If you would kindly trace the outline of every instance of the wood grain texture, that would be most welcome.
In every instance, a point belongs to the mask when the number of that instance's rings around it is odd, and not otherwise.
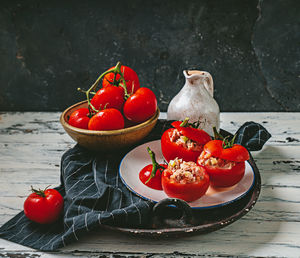
[[[262,187],[260,196],[256,205],[247,215],[230,225],[218,231],[203,235],[198,235],[173,239],[150,240],[108,231],[92,232],[75,243],[51,255],[55,257],[68,257],[73,255],[86,256],[111,256],[116,255],[137,257],[151,255],[158,257],[163,255],[167,257],[208,255],[215,256],[258,256],[299,257],[300,248],[300,113],[221,113],[221,128],[233,133],[246,121],[255,121],[265,126],[273,136],[261,151],[252,153],[262,177]],[[49,113],[29,112],[23,113],[8,112],[0,114],[0,225],[4,223],[20,211],[31,185],[43,188],[50,184],[55,187],[59,184],[60,166],[60,158],[65,151],[74,145],[73,141],[64,131],[59,122],[60,113]],[[29,248],[0,239],[0,256],[23,255],[18,257],[33,257],[38,256],[45,257],[49,255]],[[165,113],[160,115],[165,118]]]

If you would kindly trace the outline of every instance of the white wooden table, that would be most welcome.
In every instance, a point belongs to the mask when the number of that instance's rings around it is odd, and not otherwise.
[[[75,255],[87,257],[96,256],[113,256],[118,255],[136,257],[148,255],[152,257],[197,256],[203,255],[218,256],[269,256],[300,257],[300,113],[221,113],[221,128],[233,133],[246,121],[253,121],[263,124],[273,136],[261,151],[252,153],[262,176],[262,187],[259,199],[254,208],[244,217],[223,229],[208,234],[184,237],[170,240],[166,239],[158,240],[143,239],[118,233],[106,231],[94,232],[75,243],[54,253],[44,253],[4,240],[0,238],[0,257],[69,257]],[[22,210],[23,202],[28,194],[31,185],[42,188],[48,185],[59,186],[60,170],[60,159],[63,153],[74,145],[73,141],[64,131],[59,122],[60,113],[27,112],[23,113],[9,112],[1,112],[0,118],[0,226]]]

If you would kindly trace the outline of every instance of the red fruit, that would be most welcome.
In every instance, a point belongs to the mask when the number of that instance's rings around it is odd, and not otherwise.
[[[114,108],[109,108],[100,111],[90,119],[88,126],[89,131],[90,130],[100,130],[98,131],[107,130],[112,130],[123,129],[124,127],[124,119],[120,111]]]
[[[68,123],[72,126],[83,129],[88,129],[88,124],[90,119],[88,115],[89,115],[89,109],[87,108],[80,108],[72,113],[69,119]]]
[[[123,66],[123,64],[121,67],[121,71],[123,74],[126,84],[126,86],[128,94],[132,94],[137,91],[140,87],[139,79],[135,71],[129,67],[127,66]],[[114,73],[109,73],[104,76],[103,83],[102,82],[103,87],[107,87],[113,85],[114,85],[118,86],[118,82],[122,82],[120,80],[121,76],[118,74],[117,73],[116,77]],[[110,68],[111,69],[115,67]]]
[[[154,115],[157,109],[157,100],[155,95],[150,89],[143,87],[137,90],[134,94],[127,99],[125,103],[123,108],[123,112],[125,116],[127,119],[136,123],[140,123],[145,121]]]
[[[38,190],[32,189],[33,193],[28,196],[24,203],[24,212],[27,218],[35,222],[42,224],[47,224],[56,221],[59,217],[63,209],[64,200],[60,193],[54,189]]]
[[[115,108],[121,111],[123,107],[124,101],[125,103],[124,95],[124,91],[121,87],[111,86],[107,86],[109,87],[102,88],[99,90],[97,92],[94,96],[91,101],[91,104],[96,108],[94,109],[100,110],[106,108]]]

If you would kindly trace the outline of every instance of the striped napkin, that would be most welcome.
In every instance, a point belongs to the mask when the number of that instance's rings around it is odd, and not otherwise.
[[[56,188],[64,198],[64,211],[60,219],[56,222],[50,225],[40,225],[27,219],[22,211],[0,228],[0,237],[38,250],[51,251],[61,248],[73,242],[77,241],[90,231],[98,228],[100,224],[130,228],[147,228],[151,227],[151,218],[153,203],[144,200],[129,191],[122,182],[119,176],[118,170],[121,160],[127,152],[133,148],[117,152],[111,153],[104,152],[100,153],[91,152],[77,145],[64,153],[61,160],[61,185]],[[238,130],[237,141],[242,144],[250,150],[258,150],[262,148],[264,144],[271,136],[264,127],[259,124],[252,122],[247,122]],[[170,121],[163,120],[159,120],[155,128],[143,142],[159,139],[163,131],[170,127]]]

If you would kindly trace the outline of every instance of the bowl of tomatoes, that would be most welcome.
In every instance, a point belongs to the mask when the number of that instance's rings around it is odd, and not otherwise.
[[[88,149],[100,151],[115,150],[122,148],[128,147],[138,142],[148,135],[155,125],[160,112],[157,103],[157,99],[153,91],[146,87],[140,87],[139,79],[135,71],[129,67],[122,65],[119,61],[116,66],[109,69],[100,75],[93,85],[86,91],[78,89],[85,94],[86,100],[73,105],[67,108],[61,115],[60,122],[67,133],[80,145]]]
[[[87,101],[83,101],[69,107],[61,114],[60,121],[64,129],[70,137],[74,140],[80,145],[88,149],[93,150],[99,151],[116,150],[127,147],[131,146],[140,141],[149,134],[154,127],[157,122],[160,112],[159,108],[157,108],[155,114],[144,122],[132,125],[129,121],[125,122],[124,127],[125,128],[113,130],[92,130],[75,127],[69,124],[70,117],[73,112],[82,108],[87,108],[88,106]]]

